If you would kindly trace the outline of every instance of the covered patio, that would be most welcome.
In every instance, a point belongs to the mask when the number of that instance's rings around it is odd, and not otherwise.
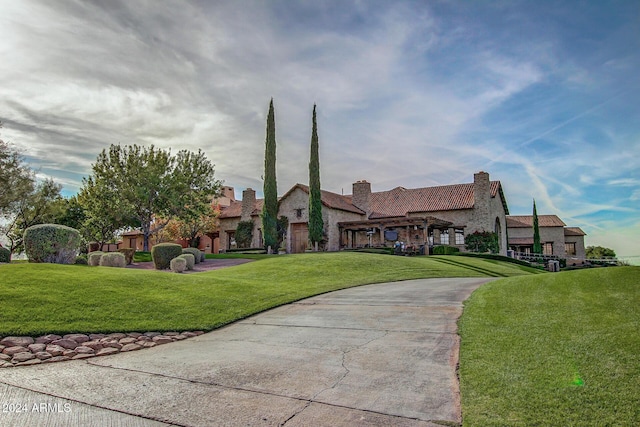
[[[416,253],[422,248],[433,246],[435,234],[450,228],[454,223],[431,216],[423,217],[402,217],[384,218],[356,221],[338,222],[340,238],[340,249],[353,249],[369,247],[389,247],[394,246],[396,242],[401,242],[405,251]]]

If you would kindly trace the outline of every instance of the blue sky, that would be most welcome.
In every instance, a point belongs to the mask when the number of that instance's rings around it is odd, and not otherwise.
[[[350,194],[353,181],[367,178],[376,192],[399,186],[411,188],[473,181],[473,173],[483,169],[502,182],[511,214],[531,214],[531,199],[536,198],[539,213],[554,214],[587,232],[586,244],[612,247],[622,256],[640,256],[640,77],[640,3],[636,1],[187,1],[0,1],[0,118],[3,122],[2,137],[20,149],[41,177],[52,177],[64,186],[64,195],[74,194],[100,151],[111,143],[150,144],[175,150],[202,148],[216,166],[216,176],[239,191],[249,186],[261,192],[266,115],[270,97],[275,101],[278,187],[281,195],[297,182],[307,183],[312,104],[317,103],[323,189]]]

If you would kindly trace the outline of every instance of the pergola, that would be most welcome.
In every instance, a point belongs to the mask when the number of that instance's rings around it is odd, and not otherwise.
[[[454,223],[431,216],[426,216],[420,217],[414,216],[408,217],[404,217],[383,218],[355,221],[339,222],[338,226],[340,234],[340,247],[355,248],[364,244],[357,241],[357,234],[361,232],[368,232],[371,237],[377,232],[379,233],[379,242],[385,243],[385,231],[391,229],[397,230],[405,228],[407,236],[411,236],[411,229],[413,229],[414,235],[421,236],[417,239],[412,239],[409,243],[413,243],[418,240],[420,244],[428,246],[429,231],[435,229],[448,229]],[[369,237],[366,244],[369,244]]]

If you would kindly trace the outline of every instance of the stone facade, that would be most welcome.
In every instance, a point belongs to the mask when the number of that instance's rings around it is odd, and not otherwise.
[[[552,256],[569,260],[574,259],[574,263],[581,262],[585,259],[585,251],[584,236],[586,235],[580,228],[574,227],[568,227],[560,218],[555,215],[538,215],[540,241],[543,251],[543,255]],[[510,249],[520,253],[528,254],[533,252],[533,215],[527,215],[523,216],[507,216],[509,244]],[[567,253],[567,247],[571,248],[572,253]]]
[[[322,191],[324,233],[326,238],[321,249],[329,251],[366,246],[392,246],[396,242],[386,237],[394,236],[408,245],[420,247],[442,244],[448,244],[464,250],[464,235],[478,231],[497,232],[500,238],[500,254],[506,254],[507,244],[506,216],[508,209],[499,181],[490,181],[486,171],[475,174],[473,183],[408,190],[401,187],[385,192],[373,193],[369,182],[363,180],[353,183],[353,195],[343,195]],[[305,239],[305,228],[308,221],[309,190],[307,186],[297,184],[280,198],[278,215],[287,217],[289,224],[284,247],[288,253],[301,252],[308,248]],[[220,250],[224,251],[232,247],[234,233],[239,221],[251,218],[255,223],[253,247],[261,247],[260,213],[262,200],[256,200],[254,191],[248,188],[243,195],[243,201],[233,201],[229,207],[222,211],[220,218]],[[385,230],[393,233],[385,235]]]

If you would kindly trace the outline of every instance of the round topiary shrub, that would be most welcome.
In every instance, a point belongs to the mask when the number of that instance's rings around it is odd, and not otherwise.
[[[179,256],[180,257],[173,258],[170,262],[170,270],[176,273],[180,273],[184,271],[187,267],[187,261],[186,259]]]
[[[117,267],[122,268],[126,267],[126,259],[125,255],[119,252],[110,252],[108,253],[104,253],[100,258],[99,265],[105,267]]]
[[[135,249],[131,248],[123,248],[118,250],[118,252],[122,253],[125,257],[126,261],[126,265],[131,265],[133,262],[134,257],[135,253]]]
[[[202,253],[199,249],[190,247],[188,248],[183,248],[182,253],[185,254],[189,254],[193,255],[195,260],[195,264],[199,264],[201,261],[201,253]]]
[[[151,251],[152,259],[154,263],[155,269],[161,270],[170,268],[170,264],[171,260],[181,255],[182,253],[182,246],[178,244],[172,243],[161,243],[154,246]]]
[[[0,263],[10,263],[11,261],[11,252],[10,250],[3,247],[0,247]]]
[[[105,253],[101,251],[95,251],[88,254],[88,265],[91,266],[98,266],[100,262],[100,258]]]
[[[42,263],[73,264],[77,255],[81,240],[80,233],[75,229],[65,226],[57,224],[41,224],[29,227],[25,230],[23,240],[26,254],[30,262]]]
[[[88,259],[86,255],[80,255],[78,256],[77,256],[74,262],[75,265],[88,265]]]
[[[187,270],[192,270],[194,269],[195,261],[195,257],[191,254],[187,253],[183,253],[183,254],[179,256],[179,258],[183,258],[186,260],[187,264]]]

